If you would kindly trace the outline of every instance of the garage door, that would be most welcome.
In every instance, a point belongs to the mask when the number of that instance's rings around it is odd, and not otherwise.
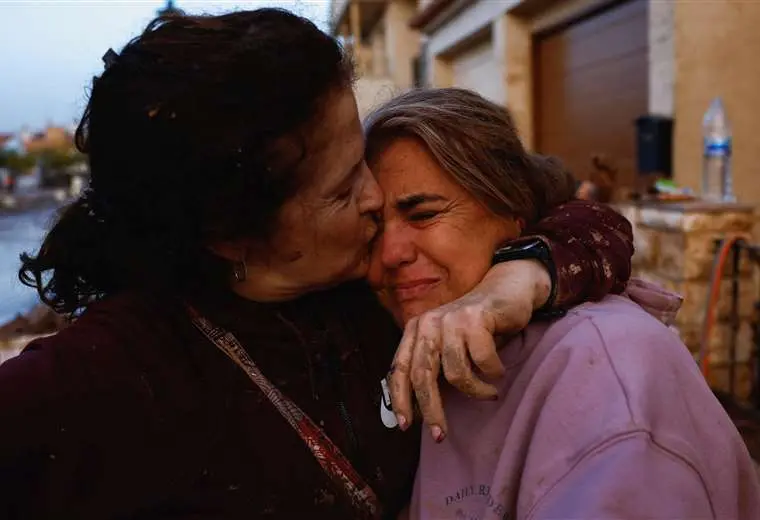
[[[580,179],[588,178],[592,169],[591,157],[596,154],[605,155],[615,163],[619,170],[619,182],[630,187],[635,183],[635,133],[634,120],[648,111],[648,25],[647,0],[629,0],[557,31],[538,36],[535,42],[536,116],[536,145],[538,150],[561,157]]]
[[[470,89],[497,103],[504,104],[504,86],[501,81],[495,63],[494,50],[490,37],[471,46],[456,55],[451,59],[452,73],[452,82],[453,86]]]

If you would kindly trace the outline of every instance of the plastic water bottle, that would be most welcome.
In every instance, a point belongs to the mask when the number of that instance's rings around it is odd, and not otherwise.
[[[703,118],[704,155],[703,168],[702,195],[704,199],[713,202],[734,202],[736,199],[733,192],[731,169],[732,137],[730,126],[721,98],[715,98]]]

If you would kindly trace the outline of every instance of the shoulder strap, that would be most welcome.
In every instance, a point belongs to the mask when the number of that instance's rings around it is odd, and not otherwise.
[[[335,486],[344,492],[362,519],[374,519],[380,517],[380,503],[375,493],[359,474],[339,449],[329,438],[322,429],[291,400],[286,396],[266,378],[233,334],[220,327],[215,326],[190,306],[185,304],[194,325],[210,341],[242,369],[269,400],[283,417],[300,436]]]

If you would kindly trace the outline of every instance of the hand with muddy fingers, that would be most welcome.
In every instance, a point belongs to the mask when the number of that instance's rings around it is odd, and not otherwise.
[[[550,276],[541,263],[533,260],[519,260],[495,265],[472,291],[449,303],[408,320],[388,377],[392,405],[401,429],[406,430],[413,421],[414,394],[423,419],[430,429],[434,439],[439,442],[446,437],[447,427],[438,382],[441,371],[450,384],[469,396],[480,399],[498,399],[497,389],[473,372],[473,363],[485,379],[493,379],[504,375],[504,368],[499,358],[494,335],[514,334],[527,326],[534,310],[540,308],[548,298],[551,290]]]

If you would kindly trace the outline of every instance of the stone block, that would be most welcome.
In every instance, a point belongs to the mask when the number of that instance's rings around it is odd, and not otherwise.
[[[612,207],[628,220],[631,224],[635,228],[640,219],[640,209],[639,205],[630,203],[617,203],[612,205]]]
[[[669,230],[690,232],[701,231],[710,231],[718,233],[735,232],[751,232],[754,222],[754,213],[750,210],[702,211],[685,211],[681,208],[664,205],[660,207],[641,207],[639,215],[639,225]]]
[[[709,281],[685,281],[672,284],[678,289],[676,291],[685,298],[677,317],[677,323],[696,323],[701,325],[704,319],[709,285]],[[752,316],[755,297],[755,290],[753,281],[749,276],[741,279],[739,285],[738,310],[740,318],[747,319]],[[715,310],[716,320],[724,320],[730,318],[732,303],[732,284],[731,280],[724,279],[721,283]]]
[[[712,232],[693,232],[659,231],[657,243],[659,247],[657,254],[656,269],[660,275],[676,279],[682,279],[689,280],[710,278],[717,252],[716,247],[716,241],[724,236],[720,233]],[[751,272],[752,265],[745,252],[740,258],[740,272],[747,273]],[[727,277],[733,274],[733,262],[730,255],[728,260],[724,266],[723,276]],[[641,227],[639,231],[640,235],[645,228]]]
[[[680,279],[683,277],[684,265],[687,261],[686,254],[686,248],[687,238],[685,234],[679,231],[659,231],[659,243],[660,249],[655,268],[658,275],[674,279]],[[699,255],[697,259],[691,259],[690,265],[699,264],[703,255]]]
[[[701,326],[703,322],[709,284],[708,280],[692,280],[688,281],[676,280],[666,277],[660,276],[659,272],[654,270],[639,270],[636,275],[644,279],[657,284],[668,290],[681,295],[684,299],[676,318],[676,324],[681,325],[693,324]],[[739,286],[739,297],[738,306],[740,318],[745,319],[751,318],[756,297],[754,280],[750,276],[745,276],[740,279]],[[724,320],[729,318],[731,311],[732,280],[724,279],[721,283],[719,296],[716,307],[716,321]]]
[[[710,361],[717,364],[730,362],[731,358],[731,340],[732,328],[730,323],[726,322],[720,322],[715,324],[709,345],[710,347]],[[743,321],[739,326],[737,333],[735,351],[735,361],[739,363],[748,363],[752,360],[754,348],[752,327],[750,321]]]
[[[747,401],[750,397],[753,384],[753,371],[751,366],[745,363],[734,366],[734,396],[740,400]],[[730,368],[727,364],[723,366],[711,366],[708,376],[708,383],[712,389],[728,393],[730,391],[729,386],[729,380]]]
[[[712,329],[708,343],[708,354],[711,364],[719,364],[729,362],[731,355],[730,342],[732,333],[730,324],[726,322],[717,322]],[[740,325],[737,335],[735,356],[737,362],[746,363],[751,360],[753,349],[751,324],[747,321],[743,321]],[[699,352],[703,330],[702,325],[692,324],[686,324],[677,326],[680,337],[689,350],[696,356]]]
[[[682,229],[687,232],[710,231],[720,233],[743,232],[751,232],[754,221],[754,216],[752,212],[726,212],[724,213],[687,213],[683,219]]]
[[[649,228],[640,227],[634,231],[634,254],[632,260],[633,267],[640,268],[652,267],[656,265],[659,251],[659,242],[662,231]]]
[[[658,208],[646,207],[640,209],[638,225],[653,227],[660,229],[678,231],[682,230],[682,226],[683,212],[679,211],[674,211],[667,208]]]

